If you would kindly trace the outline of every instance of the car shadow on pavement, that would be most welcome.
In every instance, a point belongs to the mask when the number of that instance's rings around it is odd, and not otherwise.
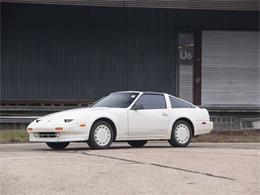
[[[121,149],[130,150],[141,150],[151,148],[156,148],[160,149],[165,148],[173,148],[175,147],[167,146],[146,146],[138,148],[139,147],[123,146],[113,146],[109,148],[105,149],[93,149],[87,146],[86,147],[82,146],[83,147],[71,147],[71,148],[69,147],[65,149],[59,150],[55,150],[48,148],[42,148],[32,149],[35,151],[47,151],[45,150],[54,151],[59,151],[57,152],[62,151],[60,152],[65,151],[74,151],[83,150],[100,151],[104,151],[108,150],[106,151],[113,150],[123,150]]]

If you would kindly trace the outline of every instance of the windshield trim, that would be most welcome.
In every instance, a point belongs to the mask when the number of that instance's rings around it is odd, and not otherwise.
[[[127,108],[129,109],[133,108],[132,107],[141,96],[143,93],[144,92],[137,92],[139,93],[135,99]]]

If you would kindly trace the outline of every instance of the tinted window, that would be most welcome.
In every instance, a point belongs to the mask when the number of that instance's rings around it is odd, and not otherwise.
[[[127,108],[135,99],[138,95],[138,93],[113,93],[109,95],[96,102],[96,103],[91,106],[92,107],[106,107],[123,108]]]
[[[136,104],[141,105],[143,105],[144,109],[164,109],[166,108],[166,104],[165,99],[163,95],[152,95],[146,94],[148,95],[143,95],[137,100]]]
[[[194,106],[183,101],[173,97],[170,97],[171,107],[174,108],[193,108]]]

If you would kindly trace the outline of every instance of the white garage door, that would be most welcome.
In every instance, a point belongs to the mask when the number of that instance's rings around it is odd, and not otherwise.
[[[252,32],[218,31],[203,31],[202,36],[202,92],[201,96],[203,105],[212,105],[216,104],[220,105],[260,105],[260,62],[259,58],[260,54],[260,32]]]

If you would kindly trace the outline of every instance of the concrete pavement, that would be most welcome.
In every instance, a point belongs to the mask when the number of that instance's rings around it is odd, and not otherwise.
[[[149,142],[144,148],[131,148],[125,143],[114,143],[111,149],[103,150],[90,150],[85,143],[77,143],[71,144],[65,151],[52,151],[43,144],[4,144],[0,145],[0,194],[109,194],[113,195],[118,194],[260,194],[260,143],[192,143],[188,148],[175,148],[171,147],[165,142]]]

